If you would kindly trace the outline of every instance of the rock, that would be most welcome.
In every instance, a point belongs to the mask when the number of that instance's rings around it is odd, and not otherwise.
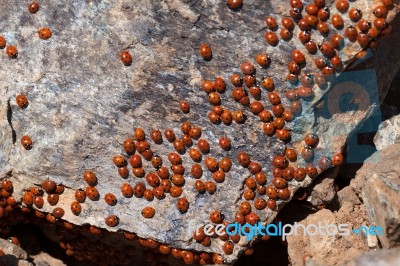
[[[264,40],[265,14],[286,14],[290,3],[277,1],[248,1],[240,11],[229,10],[224,3],[170,0],[166,1],[79,1],[67,2],[41,1],[40,11],[33,15],[28,13],[25,5],[15,5],[14,1],[4,0],[0,13],[0,25],[8,43],[16,45],[19,51],[17,60],[8,60],[5,54],[1,54],[0,103],[0,176],[14,182],[14,197],[19,200],[24,190],[49,178],[66,186],[57,206],[66,210],[63,219],[78,225],[89,224],[115,232],[124,230],[137,233],[139,237],[153,239],[177,248],[222,253],[222,240],[213,240],[211,246],[205,247],[192,241],[193,230],[197,225],[208,222],[210,210],[220,210],[225,216],[226,221],[232,221],[242,199],[243,181],[249,171],[236,163],[237,154],[242,151],[251,152],[251,160],[261,163],[271,185],[272,158],[285,146],[301,150],[304,134],[313,131],[321,137],[312,162],[316,165],[321,155],[330,157],[340,151],[350,133],[378,108],[372,99],[366,104],[347,109],[347,101],[339,102],[340,97],[359,87],[361,92],[368,90],[376,91],[374,69],[340,74],[332,88],[314,87],[315,98],[302,102],[302,115],[285,125],[292,129],[292,143],[283,143],[275,137],[266,137],[262,132],[259,118],[244,109],[247,119],[244,124],[232,123],[231,127],[211,124],[206,117],[212,106],[207,102],[207,94],[200,89],[202,80],[223,76],[228,83],[230,75],[239,71],[240,64],[247,59],[253,62],[254,55],[262,51],[270,55],[272,62],[268,69],[257,68],[258,82],[263,75],[273,76],[278,93],[283,94],[289,88],[298,88],[285,81],[291,51],[295,48],[304,50],[304,46],[295,38],[288,43],[281,41],[277,47],[268,46]],[[219,159],[227,155],[234,163],[224,183],[219,184],[215,194],[198,194],[193,187],[195,179],[187,174],[183,195],[190,203],[188,212],[182,215],[175,206],[177,200],[168,194],[165,199],[149,202],[140,198],[124,198],[119,190],[123,182],[133,184],[143,180],[132,176],[122,179],[112,161],[114,155],[121,154],[130,159],[122,150],[122,141],[131,136],[134,128],[141,127],[145,130],[148,140],[151,129],[173,128],[178,137],[182,137],[179,127],[183,121],[189,121],[202,129],[202,137],[210,141],[211,151],[209,155]],[[74,198],[74,190],[87,187],[81,176],[87,168],[92,170],[97,174],[100,200],[84,202],[81,216],[76,216],[69,210]],[[357,44],[346,41],[341,53],[345,68],[351,63],[355,55],[363,49]],[[149,141],[153,152],[161,156],[168,168],[167,154],[174,150],[173,145],[165,140],[162,146]],[[198,48],[202,42],[211,43],[214,58],[208,63],[199,57]],[[230,99],[230,91],[234,88],[229,84],[227,93],[222,94],[223,106],[233,111],[244,107]],[[236,246],[232,255],[225,256],[226,263],[232,263],[249,243],[243,240]],[[361,8],[366,19],[373,17],[371,1],[359,0],[356,5]],[[232,139],[232,151],[226,152],[219,147],[218,140],[222,135]],[[122,50],[130,50],[134,62],[128,67],[121,63],[119,55]],[[51,28],[54,36],[45,41],[38,38],[37,30],[44,26]],[[269,223],[276,217],[277,211],[256,211],[264,223]],[[19,93],[26,94],[30,104],[24,109],[19,108],[14,99]],[[308,186],[312,181],[308,176],[303,182],[293,181],[288,185],[293,194],[300,187]],[[26,150],[19,144],[22,135],[29,135],[33,141],[32,150]],[[111,214],[118,215],[120,222],[116,227],[106,227],[105,218]],[[154,219],[145,219],[140,212],[146,206],[152,206],[156,212]],[[186,99],[191,106],[190,114],[182,114],[178,108],[180,99]],[[117,196],[118,204],[114,207],[108,206],[103,199],[107,192]],[[187,173],[193,163],[186,153],[182,158]],[[316,73],[316,67],[307,63],[302,73]],[[145,172],[156,171],[149,162],[144,160]],[[55,207],[46,202],[42,210],[51,213]],[[205,170],[202,180],[211,180],[211,173]],[[295,166],[304,166],[305,162],[300,156]],[[313,34],[316,43],[324,39],[318,34]],[[282,207],[287,201],[278,201],[278,208]],[[284,107],[289,105],[288,100],[282,97]],[[313,57],[306,54],[307,61],[312,63]],[[394,17],[398,10],[394,9],[389,16]],[[299,30],[296,26],[293,35],[298,36]],[[366,83],[364,76],[372,77]],[[271,105],[264,101],[265,106],[270,109]]]
[[[321,265],[340,265],[355,258],[368,250],[367,241],[362,237],[352,234],[341,236],[338,235],[334,236],[326,235],[304,236],[301,232],[297,235],[291,235],[287,237],[289,255],[292,265]],[[324,226],[331,224],[337,225],[346,223],[351,226],[359,224],[366,224],[365,217],[366,219],[365,211],[359,208],[352,208],[351,204],[345,204],[336,214],[327,209],[323,209],[315,213],[310,215],[299,223],[305,226],[312,225],[318,225],[320,223]]]
[[[338,200],[342,205],[344,202],[348,202],[353,204],[354,205],[358,205],[362,203],[353,190],[350,186],[346,186],[348,187],[345,187],[341,190],[337,192]]]
[[[379,127],[379,129],[374,138],[374,143],[377,149],[377,150],[381,150],[390,145],[396,144],[400,144],[400,116],[398,115],[397,115],[381,123]]]
[[[13,244],[6,240],[2,239],[0,239],[0,249],[4,252],[5,256],[0,256],[0,265],[14,266],[18,265],[25,266],[32,266],[33,264],[27,261],[28,257],[28,256],[27,252],[18,246]]]
[[[344,265],[349,266],[371,266],[380,265],[385,266],[398,265],[400,264],[400,260],[399,249],[383,249],[379,250],[375,250],[364,253],[353,261],[346,264]]]
[[[334,185],[334,179],[338,172],[337,169],[333,169],[333,171],[327,171],[323,174],[320,176],[318,178],[309,188],[311,191],[310,195],[307,200],[308,201],[314,206],[316,206],[326,204],[332,201],[336,195],[336,193]]]
[[[395,247],[400,245],[400,178],[400,167],[397,162],[400,155],[400,144],[395,144],[386,147],[377,152],[367,160],[363,167],[357,172],[356,181],[362,184],[362,196],[371,224],[382,227],[384,232],[383,236],[377,235],[383,247]]]
[[[36,266],[64,266],[67,265],[60,260],[53,257],[47,253],[42,252],[38,254],[31,256]]]

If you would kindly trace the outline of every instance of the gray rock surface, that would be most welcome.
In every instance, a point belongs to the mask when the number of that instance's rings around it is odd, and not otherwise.
[[[19,265],[23,266],[29,266],[34,265],[26,260],[29,258],[27,252],[20,247],[9,242],[9,241],[2,239],[0,239],[0,249],[4,251],[5,256],[0,256],[0,265],[15,266]]]
[[[379,129],[374,138],[374,143],[377,149],[377,150],[381,150],[390,145],[396,144],[400,144],[400,116],[398,115],[397,115],[381,123],[379,127]]]
[[[295,86],[283,82],[290,53],[295,47],[305,50],[296,37],[287,44],[281,41],[278,47],[267,46],[264,39],[264,19],[266,15],[288,10],[289,2],[249,0],[239,12],[230,11],[223,2],[170,0],[166,1],[81,1],[67,2],[41,1],[40,11],[34,15],[28,14],[25,4],[17,5],[11,0],[2,1],[0,15],[0,27],[8,42],[17,46],[19,53],[17,60],[7,60],[5,53],[1,54],[0,99],[0,177],[10,177],[14,183],[16,199],[21,197],[22,190],[49,178],[68,187],[57,205],[67,210],[64,219],[76,224],[90,223],[99,227],[105,227],[104,218],[111,214],[119,215],[120,223],[116,228],[106,228],[113,231],[122,229],[135,232],[141,237],[151,238],[178,247],[222,253],[222,241],[216,239],[208,249],[192,241],[192,230],[196,225],[208,222],[210,210],[221,210],[230,222],[241,201],[242,183],[248,172],[236,163],[236,154],[242,150],[251,153],[252,160],[262,163],[271,183],[271,160],[283,144],[274,137],[263,136],[259,120],[246,109],[247,120],[244,124],[214,125],[208,121],[207,114],[211,107],[200,87],[202,79],[213,79],[220,75],[228,81],[232,72],[238,72],[241,61],[252,60],[257,53],[266,51],[272,58],[271,68],[257,70],[258,81],[264,75],[273,76],[279,93]],[[148,135],[151,129],[173,128],[180,138],[179,126],[184,121],[190,121],[202,129],[202,138],[207,138],[212,147],[210,155],[220,159],[227,155],[235,162],[224,183],[218,185],[217,192],[213,195],[195,193],[193,186],[195,180],[187,176],[183,194],[190,202],[188,213],[180,214],[175,206],[176,200],[168,195],[164,200],[148,202],[143,199],[121,197],[120,187],[125,181],[134,184],[139,180],[131,175],[126,181],[119,177],[112,161],[113,155],[122,153],[122,141],[131,136],[135,127],[142,127]],[[372,104],[355,110],[342,111],[335,100],[342,90],[324,90],[314,87],[316,96],[312,102],[303,102],[303,114],[287,125],[293,130],[293,142],[287,146],[301,147],[304,134],[312,130],[320,135],[320,144],[317,148],[314,164],[322,154],[329,156],[340,151],[349,133],[377,107]],[[84,169],[91,169],[98,175],[100,200],[95,202],[87,200],[79,217],[70,212],[70,204],[73,200],[73,190],[87,186],[81,178]],[[169,166],[167,156],[174,147],[165,141],[162,146],[151,142],[151,148]],[[198,48],[202,42],[210,43],[213,49],[213,60],[207,63],[198,56]],[[360,48],[357,44],[346,43],[342,56],[345,63],[349,63]],[[231,85],[222,97],[223,106],[232,110],[243,109],[230,98]],[[119,61],[119,52],[124,49],[129,50],[134,58],[132,66],[126,67]],[[225,152],[217,145],[220,136],[228,136],[233,142],[232,152]],[[45,42],[37,37],[37,29],[48,26],[53,32],[53,37]],[[25,109],[18,108],[14,98],[21,93],[25,93],[31,104]],[[30,135],[34,142],[32,150],[26,151],[18,141],[25,134]],[[146,206],[153,206],[156,211],[155,219],[144,219],[139,212]],[[370,1],[359,0],[353,4],[363,9],[366,17],[372,17]],[[108,191],[118,196],[118,205],[109,207],[102,199]],[[192,111],[184,116],[179,110],[179,99],[189,100]],[[266,210],[257,212],[264,222],[272,222],[277,212]],[[235,248],[233,255],[227,257],[227,262],[233,261],[246,243],[242,241]],[[291,182],[290,187],[293,191],[312,182],[308,177],[303,183]],[[192,162],[187,154],[183,158],[187,173]],[[314,73],[315,66],[309,62],[303,73]],[[149,162],[144,162],[146,172],[153,171]],[[49,212],[55,208],[46,203],[43,210]],[[210,173],[206,171],[202,180],[210,180]],[[340,89],[350,89],[352,85],[342,85]],[[319,42],[323,38],[316,34],[314,39]],[[299,158],[298,165],[303,166],[305,162]],[[263,100],[268,109],[271,105]],[[293,36],[298,35],[297,27]],[[307,55],[308,62],[313,59]]]
[[[397,162],[400,155],[399,149],[400,145],[390,145],[371,156],[365,164],[357,173],[358,182],[363,182],[361,195],[370,220],[372,224],[383,227],[384,232],[383,236],[378,236],[383,247],[390,248],[400,246],[400,167]]]

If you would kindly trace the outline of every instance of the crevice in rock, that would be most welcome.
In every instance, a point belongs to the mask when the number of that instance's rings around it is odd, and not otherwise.
[[[13,127],[12,122],[12,109],[10,103],[10,102],[8,99],[7,106],[7,120],[9,125],[10,125],[12,132],[12,139],[14,145],[16,141],[16,133]]]

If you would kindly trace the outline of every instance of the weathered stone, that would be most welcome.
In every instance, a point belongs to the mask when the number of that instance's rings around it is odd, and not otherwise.
[[[310,260],[306,259],[306,265],[340,265],[355,258],[369,249],[366,240],[361,236],[351,234],[347,236],[338,236],[322,235],[318,234],[314,236],[304,236],[301,232],[297,235],[291,235],[287,237],[289,255],[292,265],[304,265],[304,259],[310,256]],[[365,213],[362,209],[356,208],[352,208],[352,204],[345,204],[336,214],[327,209],[323,209],[315,213],[310,215],[305,219],[299,222],[305,226],[313,224],[318,226],[319,223],[324,226],[331,224],[341,224],[345,223],[356,227],[358,223],[365,224]],[[357,217],[362,219],[356,221]],[[349,227],[350,231],[353,228]]]
[[[381,150],[390,145],[396,144],[400,144],[400,116],[395,116],[383,122],[380,124],[379,129],[374,138],[374,143],[377,149],[377,150]]]
[[[334,171],[328,171],[324,172],[322,176],[318,177],[318,179],[314,182],[310,188],[311,192],[310,195],[307,200],[308,201],[313,205],[316,206],[324,204],[326,204],[332,201],[336,195],[336,193],[334,185],[334,179],[338,172],[337,169],[331,169]]]
[[[4,256],[0,256],[0,264],[5,263],[5,265],[15,266],[18,265],[33,265],[27,261],[25,261],[29,258],[27,252],[20,247],[9,242],[9,241],[2,239],[0,239],[0,249],[2,249],[5,255]]]
[[[383,247],[395,247],[400,245],[400,166],[397,161],[400,155],[400,145],[396,144],[385,147],[377,152],[367,160],[365,164],[357,173],[356,181],[363,183],[361,193],[370,222],[375,225],[382,227],[384,232],[383,236],[377,235]]]
[[[341,203],[348,202],[353,204],[354,205],[358,205],[362,203],[353,190],[350,186],[346,186],[348,187],[345,187],[341,190],[337,192],[338,200]]]
[[[398,265],[400,264],[400,260],[399,249],[382,249],[380,250],[374,250],[366,253],[360,256],[353,261],[346,264],[344,265],[349,266],[369,266],[384,265],[391,266]]]

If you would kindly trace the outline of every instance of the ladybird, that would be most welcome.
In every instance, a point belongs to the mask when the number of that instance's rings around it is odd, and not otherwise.
[[[147,201],[152,201],[154,199],[154,195],[152,190],[146,189],[145,190],[143,196]]]
[[[52,212],[52,213],[55,218],[59,218],[63,217],[65,213],[64,211],[65,210],[59,207],[55,208]]]
[[[204,183],[200,180],[196,180],[196,181],[194,186],[197,191],[202,194],[206,191],[206,188]]]
[[[343,28],[344,24],[343,18],[338,14],[334,14],[331,18],[331,23],[335,28],[340,30],[341,29]]]
[[[281,23],[283,27],[289,30],[292,30],[294,27],[294,23],[292,19],[288,17],[284,17],[283,19],[282,17]]]
[[[301,0],[290,0],[290,3],[292,8],[296,8],[300,10],[304,9],[303,8],[303,5]]]
[[[319,9],[317,15],[320,21],[324,21],[324,22],[328,20],[330,16],[330,12],[329,8],[326,7],[324,8]]]
[[[224,262],[223,256],[219,254],[215,253],[213,255],[213,262],[216,264],[223,264]]]
[[[340,153],[338,153],[334,155],[332,159],[332,165],[336,167],[341,165],[343,162],[343,155]]]
[[[329,29],[327,23],[323,22],[318,22],[317,27],[317,28],[321,35],[326,36],[329,34]]]
[[[255,101],[250,104],[250,109],[252,113],[257,115],[264,110],[264,108],[261,102],[257,101]]]
[[[266,54],[257,54],[255,60],[261,67],[266,68],[270,66],[271,62],[271,61],[270,57]]]
[[[276,155],[273,159],[273,166],[277,168],[283,169],[287,167],[288,166],[288,162],[284,156],[280,155]]]
[[[253,225],[257,224],[257,223],[259,220],[259,218],[257,214],[255,213],[249,213],[249,214],[245,216],[245,219],[248,224]]]
[[[336,53],[336,52],[333,46],[330,42],[324,42],[319,45],[319,48],[322,54],[328,58],[329,58],[333,57]]]
[[[222,251],[223,250],[225,254],[230,255],[233,253],[234,248],[234,244],[232,242],[228,241],[226,243],[225,241],[222,247]]]
[[[241,8],[243,4],[243,0],[227,0],[227,5],[230,9],[235,10]]]
[[[197,140],[198,139],[199,139],[202,133],[200,128],[195,126],[194,126],[190,129],[189,134],[189,136],[192,138]]]
[[[298,26],[301,31],[308,31],[309,29],[309,25],[306,20],[307,19],[304,18],[300,19],[297,23]]]
[[[169,172],[167,168],[163,166],[159,168],[156,173],[161,179],[168,179],[169,177]]]
[[[235,87],[237,88],[233,89],[232,94],[232,98],[236,100],[237,101],[238,101],[242,98],[246,96],[247,96],[247,94],[246,90],[242,87]]]
[[[283,178],[274,178],[272,181],[273,185],[278,189],[282,189],[287,187],[287,185],[288,185],[286,180]]]
[[[70,207],[71,211],[73,214],[78,216],[81,213],[82,209],[81,204],[79,202],[75,201],[73,202],[72,202]]]
[[[278,36],[273,32],[269,31],[267,33],[266,31],[265,37],[266,41],[272,46],[277,46],[279,42]]]
[[[119,223],[119,218],[115,215],[111,215],[105,218],[105,224],[110,227],[114,227],[118,225]]]
[[[302,44],[305,44],[311,40],[311,35],[310,31],[306,30],[304,31],[300,31],[299,35],[298,36],[298,37]]]
[[[189,203],[187,199],[185,198],[179,198],[176,204],[177,208],[178,208],[179,212],[183,213],[187,212],[187,211],[189,207]]]
[[[381,2],[383,5],[384,6],[388,8],[388,9],[392,9],[394,7],[393,0],[381,0]]]
[[[111,206],[115,206],[117,202],[117,199],[114,194],[110,193],[106,193],[108,194],[105,194],[104,199],[107,204]]]
[[[165,193],[169,193],[171,188],[171,184],[170,180],[166,179],[162,179],[160,183],[160,184],[159,188],[163,190],[163,194],[165,191]],[[156,192],[158,191],[154,191]],[[154,193],[156,194],[158,193]]]
[[[142,166],[142,160],[140,156],[136,154],[131,156],[129,162],[133,169],[134,168],[138,168]]]
[[[343,37],[339,34],[335,34],[331,37],[330,42],[334,48],[339,50],[343,48],[344,44],[344,42]]]
[[[292,101],[290,104],[290,110],[293,114],[297,115],[295,114],[300,114],[302,111],[302,106],[300,101],[296,100],[297,101]]]
[[[243,74],[246,75],[253,75],[255,72],[255,68],[253,64],[247,61],[245,61],[241,64],[240,68]]]
[[[205,160],[205,164],[208,169],[212,172],[216,172],[214,171],[218,170],[218,162],[215,158],[211,157],[207,157]]]
[[[315,3],[311,4],[308,4],[305,8],[306,13],[310,15],[317,15],[319,8]]]
[[[191,137],[189,136],[191,135],[184,134],[181,139],[182,143],[183,141],[184,146],[189,147],[191,147],[193,145],[193,141]]]
[[[244,80],[245,85],[249,88],[256,85],[256,77],[253,73],[252,75],[245,75]]]
[[[314,155],[313,149],[308,147],[306,147],[301,150],[301,154],[303,158],[305,161],[309,161],[313,159]]]
[[[205,183],[205,187],[208,193],[213,194],[216,190],[217,188],[214,182],[210,181],[206,181]]]
[[[211,212],[209,217],[210,221],[217,224],[222,223],[223,219],[224,219],[224,215],[219,211],[215,211]]]
[[[178,153],[183,154],[185,151],[185,145],[183,141],[179,139],[176,139],[173,143],[173,145],[175,149]]]
[[[295,8],[291,8],[289,12],[290,15],[293,19],[298,20],[302,18],[301,11],[299,9]]]
[[[237,156],[237,159],[240,165],[244,167],[248,167],[248,165],[249,165],[251,161],[250,160],[250,156],[245,152],[239,152]]]
[[[123,183],[121,187],[121,192],[123,196],[127,198],[131,198],[133,196],[134,192],[134,191],[131,185],[127,183]]]
[[[349,41],[354,42],[357,40],[358,33],[356,28],[355,27],[350,25],[351,26],[346,27],[345,32],[344,32],[346,37]]]
[[[271,16],[266,16],[265,21],[268,28],[269,29],[274,31],[275,30],[279,27],[278,26],[276,19]]]
[[[360,33],[359,35],[358,33],[357,40],[358,44],[362,47],[366,47],[368,44],[370,40],[369,39],[368,35],[364,33]]]
[[[360,20],[357,24],[357,26],[361,32],[365,33],[366,32],[371,28],[371,23],[368,21],[364,20]]]
[[[286,98],[290,101],[294,101],[298,100],[297,90],[289,90],[285,92],[285,94]]]
[[[274,135],[275,131],[275,127],[274,127],[273,123],[263,123],[262,125],[262,129],[264,133],[265,134],[269,136],[270,136]]]
[[[264,193],[261,193],[260,190],[259,186],[264,186],[266,184],[267,180],[267,179],[266,175],[262,172],[261,171],[257,173],[254,176],[255,179],[258,185],[257,188],[257,190],[259,194],[264,194],[265,192],[264,190]]]
[[[226,88],[226,84],[225,80],[221,77],[217,77],[214,82],[214,88],[215,88],[217,92],[221,93],[225,92]]]
[[[297,50],[292,51],[291,56],[294,62],[299,65],[303,65],[307,62],[306,61],[304,54],[300,51],[296,49]]]
[[[250,178],[252,177],[247,177],[245,180],[245,185],[246,185],[248,189],[252,190],[256,189],[257,185],[257,184],[255,180],[256,179]]]
[[[275,199],[277,196],[277,192],[275,187],[273,186],[267,186],[266,189],[266,195],[271,199]]]
[[[220,115],[216,114],[216,113],[212,111],[208,113],[208,119],[209,119],[211,123],[215,124],[219,124],[221,122]]]
[[[33,2],[28,5],[28,10],[31,14],[35,14],[39,9],[39,4],[35,1]]]
[[[312,163],[308,163],[307,165],[306,163],[305,170],[306,174],[311,178],[314,178],[318,173],[317,169]]]
[[[237,123],[243,123],[245,120],[245,116],[243,112],[244,111],[238,110],[236,111],[234,111],[232,115],[233,120]]]
[[[204,80],[202,83],[202,89],[207,93],[215,92],[216,91],[214,82],[208,80]]]
[[[229,172],[232,166],[232,162],[231,161],[228,157],[224,157],[224,159],[223,157],[219,163],[219,167],[222,171],[227,172]]]
[[[182,112],[185,113],[189,113],[190,111],[190,106],[188,102],[183,100],[181,100],[179,104],[179,106]]]
[[[179,197],[179,195],[180,197],[183,191],[181,187],[177,186],[172,186],[170,189],[170,195],[175,198]]]
[[[384,18],[376,18],[373,22],[373,24],[377,30],[381,30],[386,27],[387,23],[386,25],[386,22]]]
[[[203,139],[199,139],[197,142],[197,145],[200,150],[203,154],[207,154],[210,150],[210,146],[207,140]]]
[[[44,201],[42,197],[41,196],[37,196],[35,197],[33,202],[36,207],[40,209],[41,208],[43,207],[44,203]]]
[[[318,143],[319,143],[319,139],[318,135],[317,135],[313,133],[309,133],[305,135],[304,140],[307,146],[311,148],[313,148],[317,147]]]
[[[353,8],[349,10],[348,15],[349,13],[349,18],[354,22],[358,22],[362,17],[362,11],[359,9]]]
[[[297,159],[297,153],[294,149],[290,148],[288,148],[285,150],[285,154],[288,160],[292,162],[295,162]]]
[[[6,45],[6,39],[2,36],[0,36],[0,49],[3,49]]]
[[[204,43],[200,45],[199,50],[201,57],[206,61],[210,61],[212,58],[212,51],[211,47],[207,44]]]
[[[146,142],[148,141],[137,141],[135,147],[136,145],[136,150],[140,153],[142,153],[149,149],[150,148],[148,143]]]
[[[333,68],[337,71],[341,71],[342,69],[342,61],[339,55],[336,55],[330,59],[330,62]]]
[[[317,53],[318,49],[316,42],[312,40],[308,41],[308,42],[304,44],[308,52],[313,55]]]
[[[370,39],[374,39],[378,37],[379,35],[379,31],[374,27],[372,28],[370,28],[367,33],[367,34]],[[381,35],[382,37],[382,33],[381,31]]]
[[[48,203],[52,206],[54,206],[58,203],[59,199],[59,195],[57,194],[48,194],[47,199]]]
[[[286,78],[287,81],[292,84],[295,85],[298,83],[298,75],[293,74],[289,73]]]
[[[38,31],[39,37],[40,38],[44,40],[48,40],[47,39],[51,38],[52,34],[52,31],[48,28],[42,28]]]
[[[258,115],[261,121],[266,122],[272,121],[271,120],[272,116],[270,112],[267,110],[263,110],[259,113],[258,114]]]
[[[191,170],[191,174],[194,178],[199,179],[197,178],[201,178],[201,177],[203,173],[203,172],[202,168],[200,164],[193,164]]]
[[[48,193],[50,193],[54,191],[56,187],[56,183],[54,181],[47,179],[48,180],[44,180],[41,185],[43,190],[47,192]],[[3,187],[4,189],[4,184]]]
[[[22,146],[27,150],[30,150],[32,147],[32,143],[33,145],[32,139],[28,136],[26,135],[21,137],[21,141],[20,141]]]
[[[137,168],[132,168],[132,172],[135,176],[140,178],[145,176],[145,172],[143,168],[141,167]]]
[[[284,28],[280,30],[280,35],[281,39],[283,39],[285,41],[289,41],[293,36],[292,32],[289,30],[285,28]]]
[[[122,61],[125,66],[130,66],[132,63],[132,58],[131,54],[127,51],[121,51],[120,56],[121,61]]]
[[[118,167],[124,167],[126,165],[126,161],[124,157],[120,155],[115,155],[113,158],[113,160],[114,164]]]
[[[262,168],[260,164],[256,162],[250,162],[248,165],[248,169],[250,173],[254,175],[260,172],[261,172]]]
[[[336,7],[340,12],[344,13],[348,10],[349,6],[349,4],[348,0],[338,0],[336,3]]]
[[[288,65],[288,67],[289,73],[297,75],[299,75],[301,70],[299,66],[295,61],[291,61]]]
[[[212,175],[212,177],[216,182],[220,183],[224,181],[225,179],[225,172],[221,170],[219,170],[215,171]]]
[[[277,189],[277,197],[283,200],[288,200],[290,198],[291,194],[290,190],[287,188],[283,188],[285,189]]]
[[[325,156],[322,156],[318,161],[318,167],[323,171],[330,168],[332,165],[332,160]]]
[[[228,138],[224,137],[221,137],[219,140],[219,144],[221,148],[227,151],[231,149],[231,142]]]
[[[32,193],[28,191],[24,193],[22,198],[22,202],[26,205],[28,206],[32,206],[33,205],[34,197]]]
[[[315,77],[315,82],[321,89],[325,89],[327,84],[326,80],[324,76],[320,74],[317,74]]]
[[[6,52],[7,54],[10,59],[14,59],[17,58],[18,54],[18,51],[16,47],[11,45],[9,45],[8,47],[7,45]]]
[[[289,181],[293,179],[294,175],[294,173],[295,169],[292,167],[289,167],[285,168],[282,172],[282,177]]]
[[[276,118],[273,122],[274,127],[277,129],[281,129],[283,128],[285,124],[285,120],[282,118]]]
[[[178,174],[183,175],[185,171],[185,169],[182,164],[177,164],[179,165],[173,165],[172,164],[171,169],[174,174]]]
[[[281,117],[284,111],[284,108],[282,104],[277,104],[279,105],[274,105],[272,108],[272,110],[273,114],[277,117]]]
[[[258,210],[262,210],[266,208],[267,204],[265,200],[261,198],[257,198],[254,202],[253,204],[256,209]]]
[[[100,195],[99,194],[98,190],[96,188],[92,186],[88,186],[85,191],[87,196],[90,200],[94,201],[98,200]]]
[[[22,94],[20,94],[16,96],[16,101],[19,107],[22,108],[26,108],[28,106],[29,102],[26,96]]]
[[[277,205],[276,204],[276,200],[274,199],[269,198],[268,200],[267,198],[266,205],[267,207],[272,210],[276,210]]]
[[[209,102],[214,105],[220,105],[221,103],[221,98],[218,92],[211,92],[208,96]]]
[[[310,27],[315,28],[317,26],[318,22],[318,18],[317,16],[307,15],[305,17],[306,24],[307,23]]]

